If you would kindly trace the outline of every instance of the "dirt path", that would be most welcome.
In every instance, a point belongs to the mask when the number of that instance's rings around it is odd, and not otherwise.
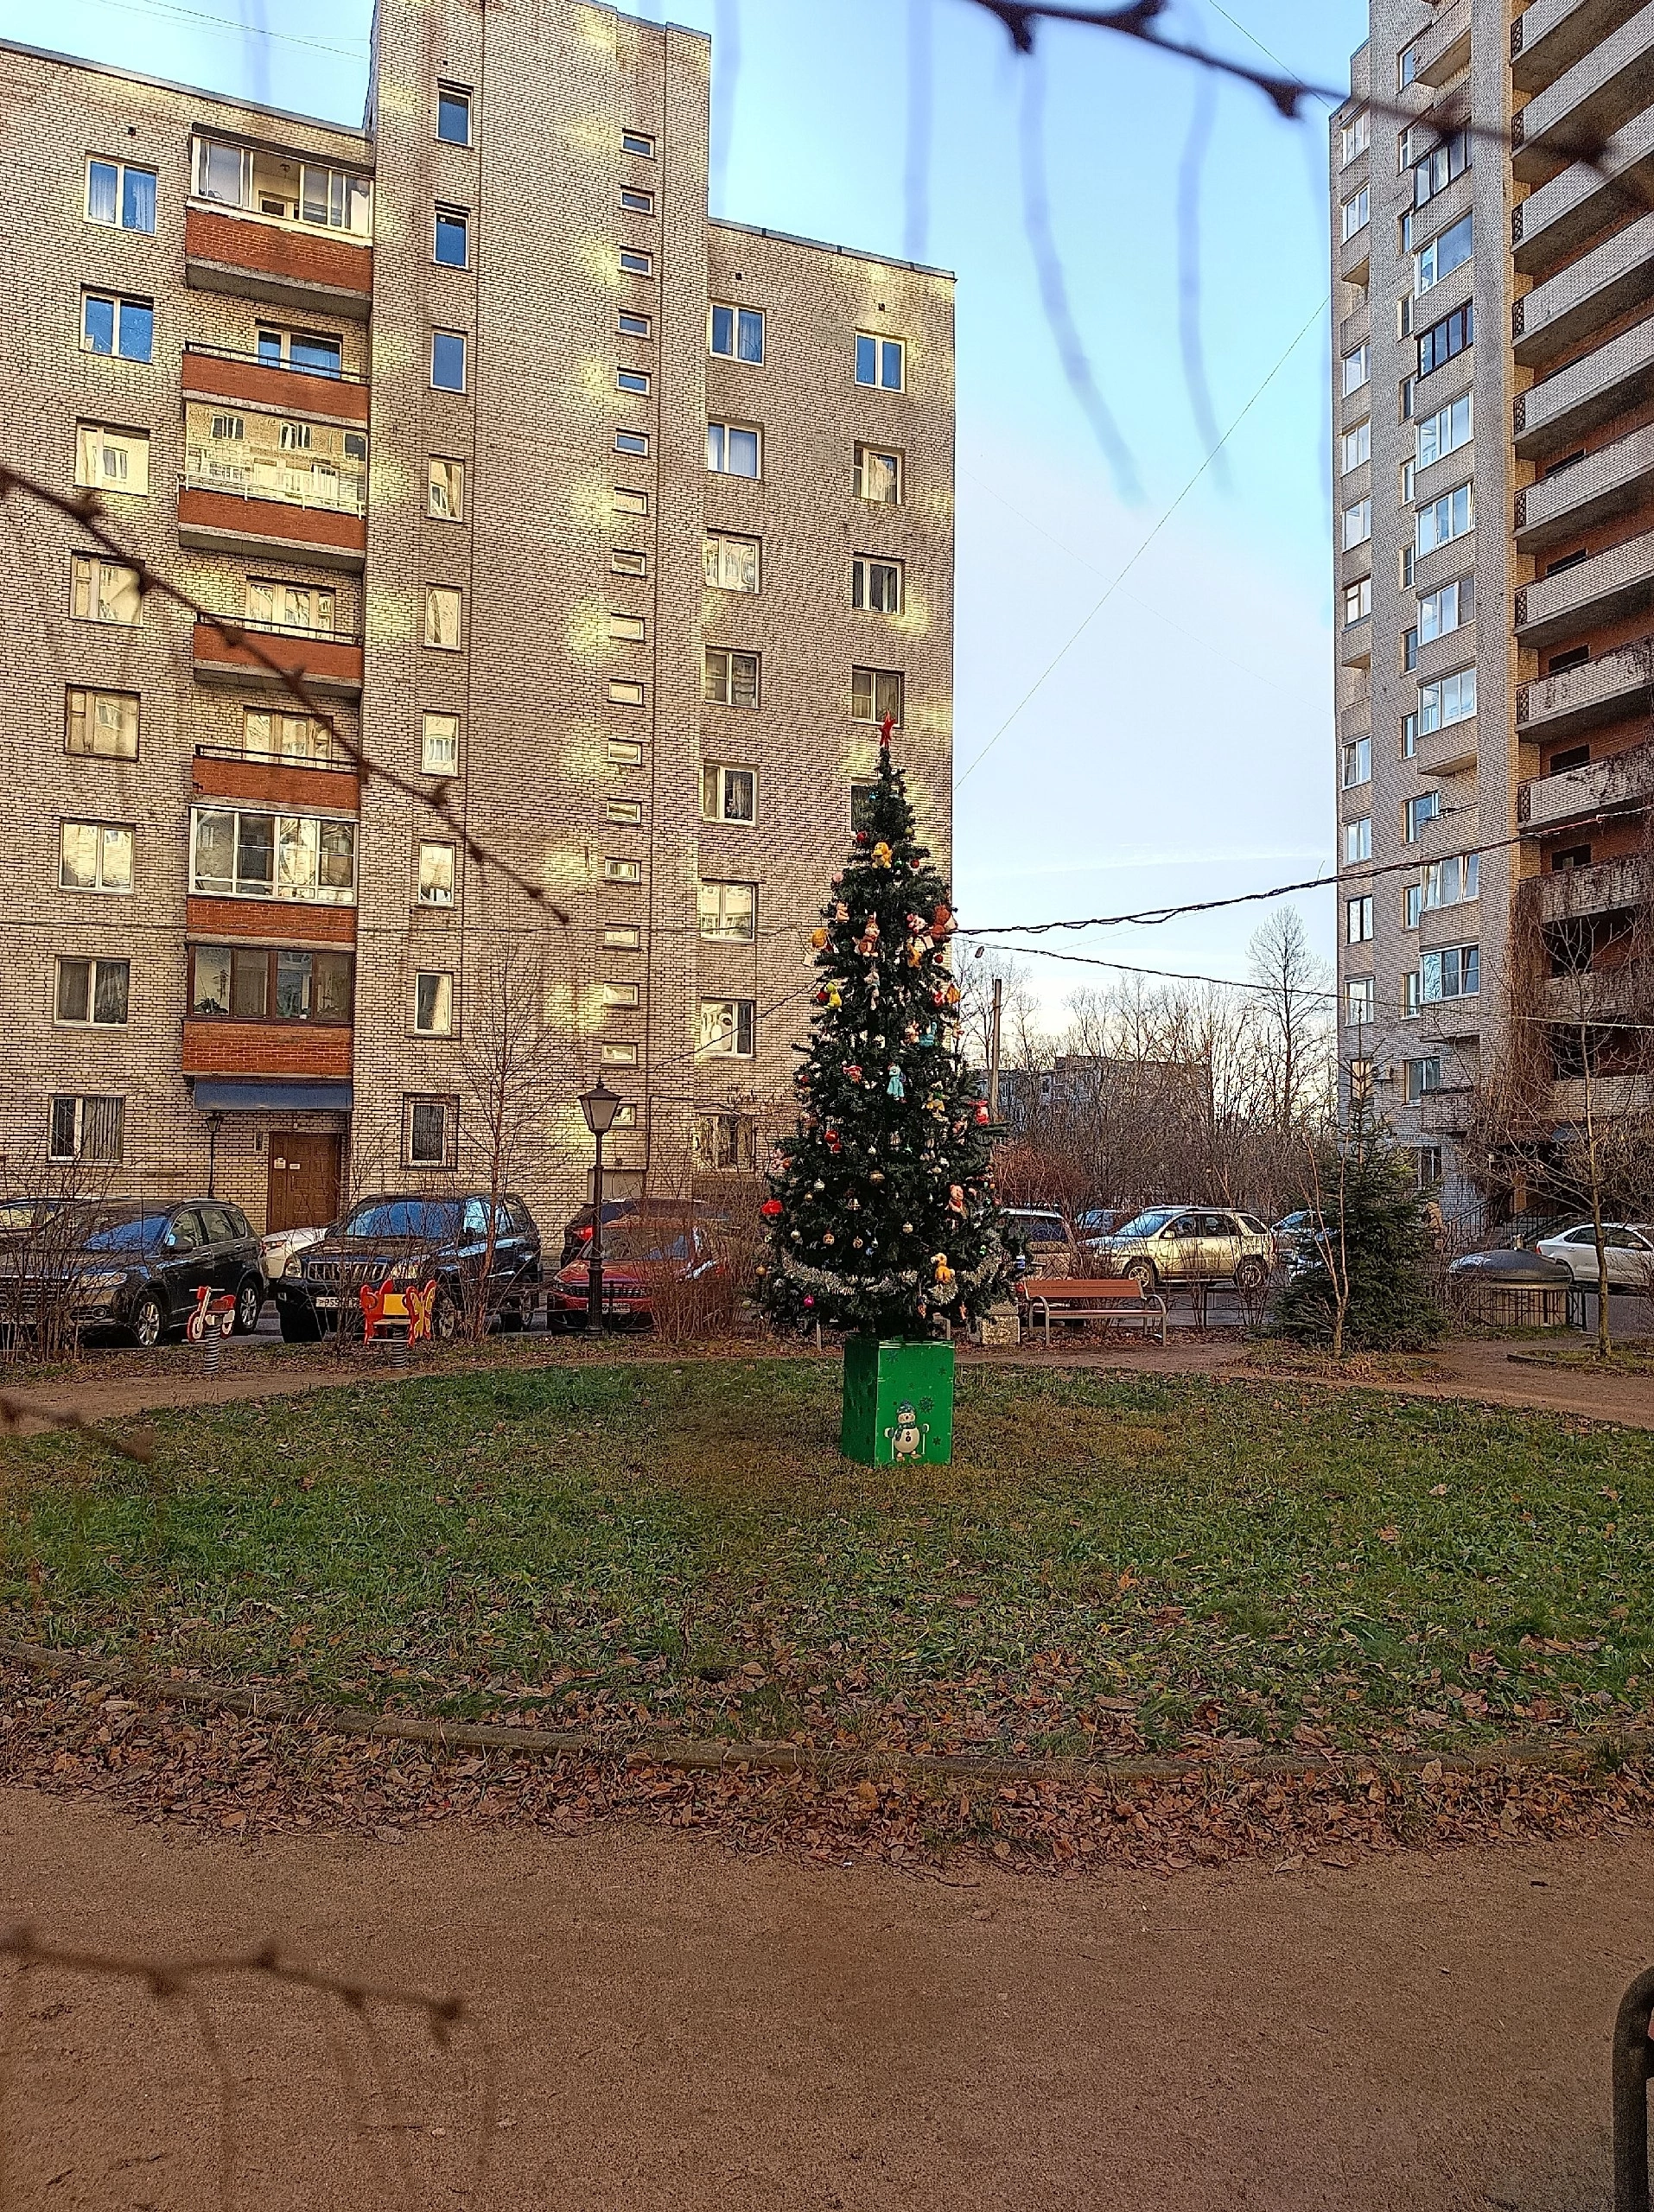
[[[653,1831],[419,1835],[399,1846],[332,1837],[189,1844],[108,1813],[14,1789],[0,1792],[0,1908],[58,1941],[155,1955],[249,1946],[272,1934],[309,1962],[398,1984],[471,1992],[499,2063],[492,2179],[471,2202],[540,2212],[928,2212],[934,2207],[1046,2212],[1602,2212],[1609,2205],[1607,2035],[1620,1989],[1654,1955],[1654,1837],[1361,1860],[1349,1872],[1299,1866],[1059,1882],[982,1872],[956,1888],[882,1870],[827,1871]],[[483,2113],[476,2044],[464,2029],[443,2056],[413,2024],[382,2015],[385,2102],[358,2023],[313,1996],[226,1983],[207,2002],[234,2094],[235,2203],[321,2209],[461,2202]],[[14,2206],[191,2208],[211,2202],[219,2110],[196,2024],[185,2007],[48,1969],[33,1979],[7,2115]],[[354,2133],[340,2059],[358,2075],[367,2130]]]

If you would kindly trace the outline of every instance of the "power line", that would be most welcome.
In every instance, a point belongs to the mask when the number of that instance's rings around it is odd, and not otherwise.
[[[199,22],[244,36],[259,36],[321,51],[359,63],[366,59],[366,41],[354,41],[346,45],[274,29],[181,5],[169,4],[169,0],[83,0],[83,3],[109,8],[143,16],[173,16]]]

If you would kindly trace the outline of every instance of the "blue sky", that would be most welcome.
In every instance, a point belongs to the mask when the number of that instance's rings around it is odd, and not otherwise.
[[[1023,224],[1018,120],[1028,79],[999,24],[964,0],[638,0],[630,12],[693,24],[715,35],[714,213],[939,264],[958,272],[958,533],[955,889],[965,920],[1008,924],[1219,896],[1320,872],[1333,859],[1324,111],[1290,128],[1246,86],[1218,88],[1200,194],[1203,335],[1213,416],[1225,429],[1275,372],[1212,468],[1163,521],[1208,450],[1180,365],[1176,215],[1180,165],[1199,89],[1195,72],[1113,37],[1047,28],[1038,40],[1050,215],[1078,330],[1130,459],[1125,484],[1065,380]],[[361,115],[371,0],[56,0],[47,29],[38,0],[0,0],[4,35],[354,123]],[[1308,80],[1339,86],[1365,29],[1365,0],[1178,0],[1167,28],[1254,61],[1262,45]],[[1246,937],[1268,908],[1244,908],[1156,928],[1091,933],[1084,949],[1164,967],[1244,975]],[[922,199],[907,189],[909,10],[929,21],[931,156]],[[1323,951],[1332,952],[1333,901],[1325,892],[1299,900]],[[1040,987],[1053,1012],[1082,970],[1045,968]],[[1069,648],[1021,712],[996,734],[1065,645]],[[1157,524],[1157,534],[1122,582],[1114,580]]]

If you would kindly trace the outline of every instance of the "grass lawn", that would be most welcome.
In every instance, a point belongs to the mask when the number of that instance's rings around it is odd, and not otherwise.
[[[458,1376],[158,1416],[156,1464],[138,1468],[70,1436],[4,1446],[0,1599],[10,1633],[351,1701],[453,1714],[509,1713],[640,1739],[656,1732],[1050,1754],[1242,1739],[1399,1747],[1531,1733],[1564,1724],[1611,1732],[1647,1714],[1654,1688],[1654,1434],[1593,1428],[1562,1419],[1285,1383],[980,1369],[961,1375],[956,1463],[949,1469],[858,1470],[837,1456],[837,1364],[736,1359]]]

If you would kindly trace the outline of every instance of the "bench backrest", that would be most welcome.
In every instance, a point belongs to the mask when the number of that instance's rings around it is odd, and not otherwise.
[[[1134,1280],[1109,1278],[1062,1280],[1032,1277],[1021,1280],[1015,1286],[1018,1295],[1024,1298],[1072,1299],[1085,1297],[1116,1302],[1142,1302],[1143,1295],[1141,1285]]]

